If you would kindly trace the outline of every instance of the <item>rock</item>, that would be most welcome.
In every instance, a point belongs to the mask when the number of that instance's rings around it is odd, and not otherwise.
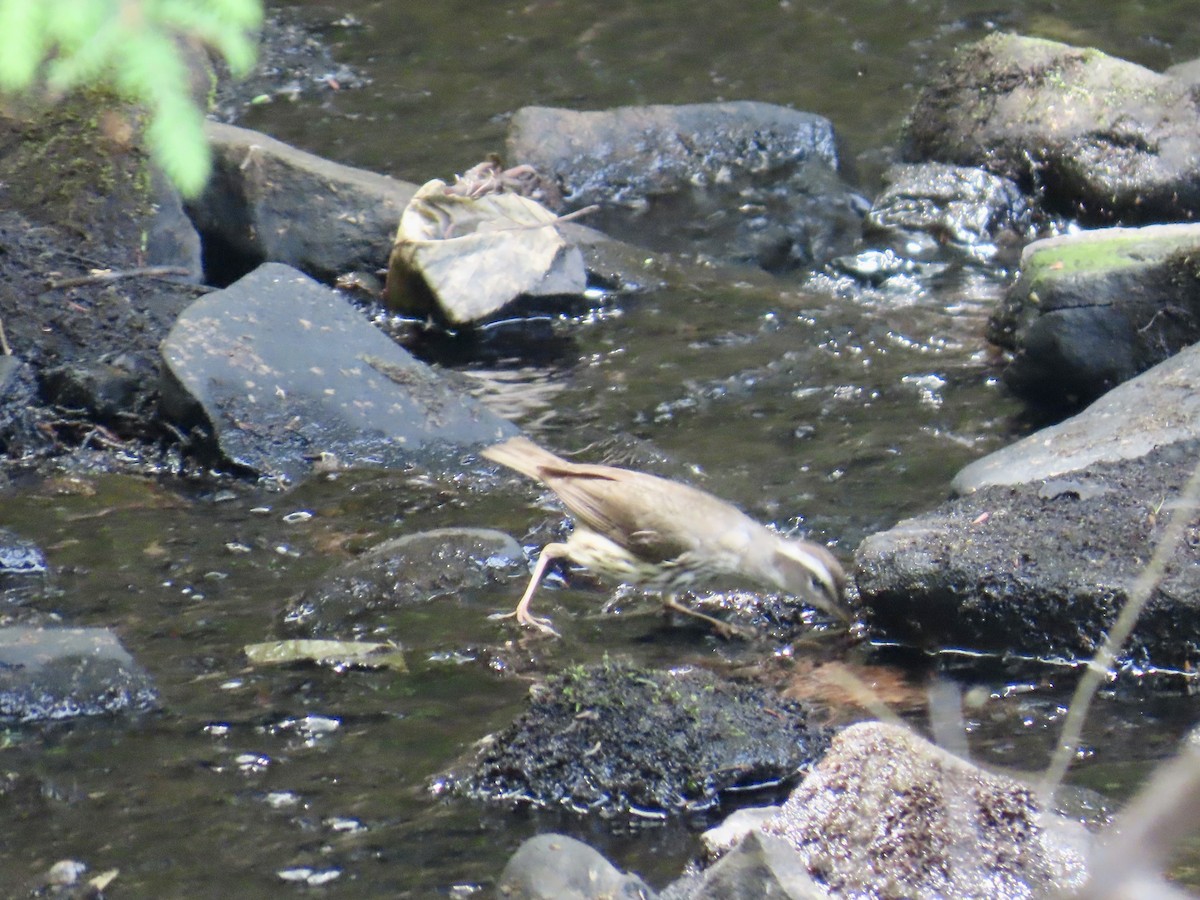
[[[43,575],[49,570],[44,554],[32,543],[22,540],[6,530],[0,528],[0,576],[16,576]],[[4,585],[4,581],[0,579],[0,586]]]
[[[1012,485],[1030,483],[1085,470],[1097,463],[1140,460],[1157,448],[1200,439],[1200,346],[1190,347],[1104,395],[1082,412],[1054,426],[1050,426],[966,466],[953,478],[952,487],[957,494],[968,494],[990,485]]]
[[[516,434],[516,428],[452,389],[436,374],[368,323],[348,301],[287,266],[267,263],[225,290],[203,297],[183,313],[161,347],[170,377],[163,380],[162,413],[185,429],[199,427],[207,437],[210,449],[230,464],[264,477],[291,482],[309,472],[313,458],[330,453],[345,465],[396,466],[414,463],[429,466],[458,465],[450,460],[460,452]]]
[[[497,895],[508,900],[651,900],[656,895],[638,876],[620,872],[597,851],[577,840],[560,834],[541,834],[528,839],[520,847],[506,865],[497,884]]]
[[[873,232],[889,239],[889,248],[903,255],[921,257],[947,246],[969,258],[985,262],[996,257],[1002,243],[1010,243],[1033,236],[1032,215],[1018,186],[1009,179],[994,175],[981,168],[924,163],[894,165],[884,173],[885,188],[875,200],[865,219],[864,228],[869,237]]]
[[[115,269],[149,266],[180,267],[191,282],[200,280],[200,240],[184,213],[178,194],[163,175],[146,161],[133,121],[137,114],[133,107],[97,88],[76,91],[40,107],[33,101],[18,112],[9,107],[0,118],[0,180],[6,187],[5,209],[71,234],[76,256],[96,260]]]
[[[936,161],[967,166],[980,166],[1038,192],[1046,206],[1093,224],[1189,220],[1200,208],[1200,116],[1187,83],[1090,49],[998,32],[965,47],[924,87],[906,124],[906,157],[912,161]]]
[[[509,535],[488,529],[446,528],[404,536],[382,543],[318,581],[284,611],[285,624],[310,636],[357,636],[380,640],[392,631],[387,622],[388,614],[416,603],[455,602],[463,591],[474,590],[527,573],[527,563],[521,546]]]
[[[764,807],[749,807],[736,810],[728,816],[718,825],[702,833],[701,841],[709,857],[718,858],[739,843],[749,834],[756,832],[761,825],[777,816],[779,811],[779,806],[766,806]]]
[[[955,897],[964,900],[1053,896],[1078,886],[1084,878],[1086,840],[1081,825],[1044,813],[1033,790],[1005,776],[988,773],[897,726],[871,722],[851,726],[836,736],[829,751],[791,794],[775,820],[763,826],[766,833],[784,838],[798,858],[832,896],[931,898]]]
[[[93,360],[72,363],[46,370],[41,378],[46,399],[64,409],[84,411],[91,420],[104,423],[119,423],[145,414],[145,408],[151,404],[146,389],[157,381],[158,369],[142,358],[134,354],[114,353]]]
[[[796,776],[821,751],[827,738],[823,729],[809,725],[804,707],[760,686],[726,680],[706,670],[656,671],[611,662],[599,665],[573,667],[541,688],[531,699],[530,708],[490,742],[472,772],[458,782],[457,790],[478,799],[651,819],[714,808],[724,794],[736,789],[741,796],[756,787],[769,788]]]
[[[323,280],[332,281],[340,274],[359,269],[372,272],[386,267],[388,252],[399,217],[416,190],[416,186],[381,175],[328,161],[251,130],[209,121],[205,128],[214,152],[214,172],[204,193],[186,207],[206,243],[237,258],[226,272],[208,272],[209,278],[226,284],[264,261],[285,263]],[[208,260],[210,269],[217,254],[210,251]]]
[[[684,878],[668,887],[661,895],[661,900],[758,900],[762,898],[780,898],[784,900],[826,900],[830,895],[813,879],[799,854],[782,838],[755,830],[751,832],[736,846],[711,867],[698,875]]]
[[[1045,491],[1040,483],[985,488],[867,538],[855,553],[860,602],[872,630],[900,643],[927,648],[952,647],[970,651],[1079,662],[1093,657],[1128,598],[1130,587],[1147,563],[1169,513],[1178,514],[1172,503],[1192,469],[1200,443],[1192,442],[1156,450],[1139,460],[1095,465],[1077,476],[1078,489]],[[1135,632],[1120,653],[1119,667],[1136,673],[1190,671],[1200,662],[1200,652],[1191,637],[1198,626],[1200,578],[1195,537],[1191,533],[1168,559],[1167,572],[1142,611]]]
[[[764,103],[738,102],[671,106],[628,107],[588,112],[539,107],[518,109],[509,126],[508,151],[510,162],[522,162],[560,183],[566,208],[577,209],[597,203],[601,210],[588,216],[587,224],[620,238],[664,252],[681,252],[758,265],[771,271],[810,265],[849,249],[858,235],[861,221],[859,202],[836,177],[837,159],[832,126],[822,117]]]
[[[96,628],[37,628],[16,626],[0,628],[0,716],[27,722],[150,710],[158,707],[158,696],[149,675],[137,664],[109,630]]]
[[[1200,276],[1196,263],[1200,253],[1200,224],[1101,229],[1046,239],[1029,244],[1021,255],[1021,275],[989,322],[989,339],[1016,353],[1003,378],[1011,389],[1025,398],[1057,406],[1089,401],[1115,386],[1200,339]]]
[[[14,458],[33,453],[47,444],[46,436],[36,429],[37,419],[35,409],[38,404],[38,387],[35,372],[31,366],[16,356],[0,355],[0,453]]]
[[[954,488],[966,495],[865,539],[855,553],[860,602],[870,626],[903,643],[1081,661],[1094,655],[1151,554],[1169,515],[1184,514],[1175,507],[1179,491],[1192,473],[1200,443],[1200,409],[1196,409],[1200,376],[1200,345],[1187,350],[1110,392],[1082,413],[967,466],[954,478]],[[1200,613],[1200,546],[1192,529],[1175,550],[1120,659],[1135,671],[1192,669],[1200,660],[1193,638]]]

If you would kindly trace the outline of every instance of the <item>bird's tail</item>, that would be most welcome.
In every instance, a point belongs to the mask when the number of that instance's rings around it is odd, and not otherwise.
[[[488,459],[503,465],[535,480],[542,480],[541,470],[545,468],[556,469],[570,469],[572,464],[536,444],[524,436],[517,436],[482,450],[481,455]]]

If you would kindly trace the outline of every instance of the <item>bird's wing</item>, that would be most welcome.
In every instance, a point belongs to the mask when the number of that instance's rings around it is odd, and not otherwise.
[[[697,530],[686,525],[695,521],[739,521],[744,515],[730,505],[702,491],[652,475],[600,466],[573,465],[560,471],[547,466],[540,470],[541,477],[582,525],[628,548],[637,556],[656,561],[670,560],[697,549]]]

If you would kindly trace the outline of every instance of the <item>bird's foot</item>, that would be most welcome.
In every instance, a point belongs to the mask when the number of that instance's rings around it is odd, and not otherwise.
[[[551,620],[547,618],[534,616],[524,610],[517,610],[507,613],[499,613],[490,615],[488,620],[498,620],[515,618],[518,624],[531,628],[548,637],[561,637],[560,633],[552,627]]]

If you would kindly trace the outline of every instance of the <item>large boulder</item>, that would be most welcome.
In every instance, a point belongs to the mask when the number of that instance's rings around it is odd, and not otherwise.
[[[162,389],[163,413],[185,431],[197,427],[205,449],[234,468],[289,483],[308,473],[315,459],[332,457],[344,465],[387,467],[415,463],[435,468],[456,465],[457,454],[515,434],[516,428],[460,392],[370,324],[348,300],[287,266],[267,263],[226,289],[203,297],[183,313],[161,347],[168,374]]]
[[[989,339],[1016,354],[1004,374],[1005,381],[1016,393],[1042,404],[1061,405],[1088,401],[1200,339],[1200,225],[1176,224],[1126,228],[1110,228],[1064,235],[1031,243],[1022,252],[1020,277],[989,321]]]
[[[1181,491],[1195,468],[1200,436],[1200,350],[1197,345],[1111,391],[1080,414],[966,466],[952,482],[961,497],[865,539],[855,553],[856,577],[865,618],[876,631],[905,643],[925,647],[949,647],[1062,660],[1085,660],[1095,655],[1172,516],[1192,514],[1179,506]],[[1200,624],[1200,548],[1192,527],[1167,557],[1167,565],[1122,653],[1122,663],[1136,671],[1195,669],[1200,657],[1194,636]]]
[[[1087,839],[1081,826],[1046,813],[1033,789],[1003,775],[989,773],[953,755],[900,726],[871,722],[854,725],[837,735],[829,751],[786,801],[777,818],[763,826],[764,833],[784,838],[807,868],[833,897],[958,898],[962,900],[1056,896],[1082,883]]]
[[[980,166],[1038,192],[1045,204],[1089,223],[1134,223],[1192,219],[1200,209],[1200,115],[1189,84],[1094,50],[999,32],[962,48],[921,92],[906,125],[907,156],[914,161],[931,160],[967,166]]]
[[[748,101],[674,106],[625,107],[598,112],[526,106],[512,117],[508,139],[509,161],[527,164],[561,187],[564,210],[600,206],[586,221],[617,238],[664,251],[701,254],[718,259],[755,264],[772,271],[819,263],[849,248],[858,235],[861,218],[860,202],[836,177],[837,158],[832,125],[820,116],[769,104]]]
[[[205,128],[214,153],[214,171],[204,192],[186,206],[209,247],[209,279],[223,282],[242,274],[264,261],[285,263],[318,278],[331,281],[339,275],[354,271],[372,272],[385,268],[396,224],[418,187],[383,175],[331,162],[250,129],[209,121]]]

